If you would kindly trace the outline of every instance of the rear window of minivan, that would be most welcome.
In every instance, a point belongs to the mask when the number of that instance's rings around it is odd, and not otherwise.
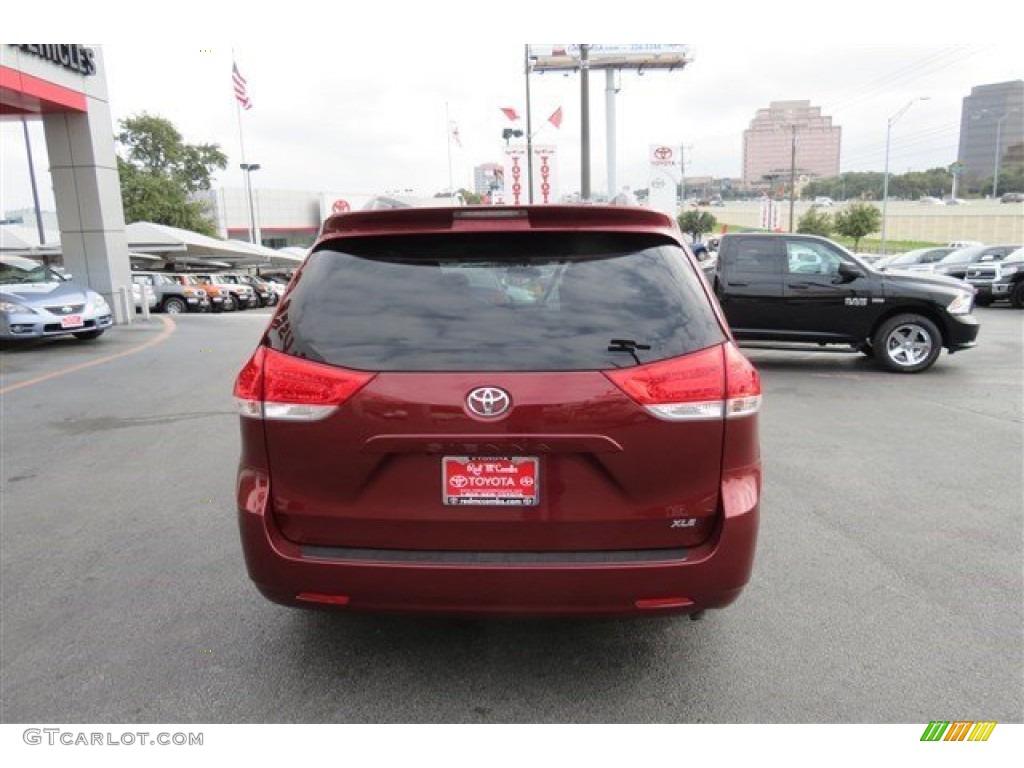
[[[695,270],[679,246],[651,235],[596,233],[512,233],[506,232],[352,238],[328,242],[309,256],[287,300],[267,331],[269,346],[289,354],[357,370],[386,371],[530,371],[597,370],[631,366],[679,356],[723,342],[726,338]]]

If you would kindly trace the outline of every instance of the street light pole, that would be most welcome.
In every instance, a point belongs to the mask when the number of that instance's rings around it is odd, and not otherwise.
[[[998,183],[1000,162],[1001,134],[1001,126],[1003,122],[1009,115],[1021,111],[1018,107],[1005,112],[997,120],[997,124],[995,147],[995,151],[992,196],[994,200],[997,196],[998,192]]]
[[[996,120],[996,132],[994,160],[993,182],[992,195],[994,200],[997,196],[998,182],[1000,159],[1001,126],[1009,113],[1005,113]]]
[[[789,231],[790,233],[794,232],[795,183],[795,169],[796,147],[797,123],[791,124],[792,133],[790,183]]]
[[[929,99],[928,95],[912,99],[900,110],[887,120],[887,126],[884,177],[883,186],[883,199],[882,222],[880,254],[886,255],[887,229],[887,211],[891,134],[892,128],[896,121],[906,113],[915,102]]]
[[[251,177],[251,173],[260,169],[260,164],[252,163],[243,163],[239,166],[246,174],[246,188],[250,222],[249,239],[251,243],[256,244],[256,221],[253,203],[253,197]]]
[[[680,205],[681,209],[685,210],[686,200],[685,167],[686,150],[692,150],[694,145],[688,145],[680,144]]]

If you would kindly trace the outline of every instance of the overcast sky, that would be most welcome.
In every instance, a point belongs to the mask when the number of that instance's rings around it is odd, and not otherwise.
[[[168,118],[191,143],[218,143],[229,156],[228,169],[217,174],[216,186],[242,186],[239,126],[231,82],[232,57],[248,80],[253,107],[241,116],[246,160],[263,166],[252,178],[258,188],[371,193],[407,189],[428,196],[453,184],[472,188],[472,166],[502,159],[502,128],[525,126],[507,121],[501,106],[525,112],[524,41],[547,43],[570,39],[565,18],[549,27],[535,7],[536,21],[528,24],[513,11],[528,5],[491,7],[492,25],[477,7],[470,15],[430,13],[394,11],[400,30],[386,14],[347,10],[330,11],[314,4],[276,5],[281,27],[272,19],[250,20],[254,33],[226,12],[208,11],[195,23],[226,43],[187,42],[196,35],[188,20],[176,16],[129,37],[105,29],[92,14],[86,27],[68,30],[64,38],[122,38],[102,45],[114,121],[144,112]],[[974,86],[1024,78],[1020,47],[992,13],[988,23],[998,30],[992,43],[948,41],[956,29],[939,36],[923,28],[929,21],[889,16],[877,28],[882,43],[856,43],[857,25],[872,29],[885,4],[858,3],[858,22],[846,21],[851,5],[796,3],[790,14],[805,24],[789,27],[783,2],[742,12],[743,4],[722,4],[719,12],[701,11],[701,23],[689,27],[685,3],[620,4],[621,26],[611,17],[584,31],[594,43],[677,42],[691,46],[693,61],[680,72],[623,72],[617,102],[618,186],[646,187],[650,144],[685,145],[687,175],[741,176],[742,136],[758,109],[778,100],[809,100],[842,127],[842,171],[883,170],[887,120],[915,97],[927,95],[893,125],[890,169],[895,173],[945,166],[956,159],[961,103]],[[579,75],[544,74],[531,77],[535,143],[553,143],[558,149],[562,192],[579,189],[581,108]],[[10,210],[32,205],[20,122],[5,121],[2,129],[3,209]],[[602,193],[606,187],[605,73],[591,74],[592,189]],[[31,132],[44,209],[53,207],[41,122],[35,121]],[[25,27],[44,39],[58,37],[42,17]],[[449,145],[448,122],[457,124],[463,147]],[[25,15],[49,13],[49,4],[21,5]],[[560,106],[565,116],[559,130],[546,120]],[[988,1],[970,6],[982,13]]]

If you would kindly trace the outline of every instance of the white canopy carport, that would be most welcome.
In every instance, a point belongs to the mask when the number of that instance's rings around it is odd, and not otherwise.
[[[52,231],[44,231],[45,244],[40,244],[38,231],[30,227],[14,224],[0,225],[0,253],[39,258],[58,255],[62,252],[59,233]]]
[[[262,247],[239,241],[222,240],[171,226],[146,222],[135,222],[126,226],[126,233],[129,249],[134,252],[158,254],[168,262],[183,261],[195,263],[197,257],[209,258],[237,266],[251,266],[266,265],[270,263],[267,255],[253,249]]]
[[[240,250],[252,253],[255,258],[263,259],[249,266],[294,267],[298,267],[305,260],[305,255],[297,255],[286,252],[288,249],[274,249],[244,241],[227,240]]]

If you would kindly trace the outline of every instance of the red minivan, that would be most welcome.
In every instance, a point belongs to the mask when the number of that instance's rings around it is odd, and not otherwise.
[[[365,610],[505,615],[627,615],[701,612],[734,602],[749,578],[755,550],[761,483],[758,425],[761,391],[758,374],[736,347],[716,302],[671,217],[643,208],[591,206],[528,206],[481,208],[398,209],[331,216],[235,385],[243,443],[236,490],[241,538],[249,575],[266,598],[285,604]]]

